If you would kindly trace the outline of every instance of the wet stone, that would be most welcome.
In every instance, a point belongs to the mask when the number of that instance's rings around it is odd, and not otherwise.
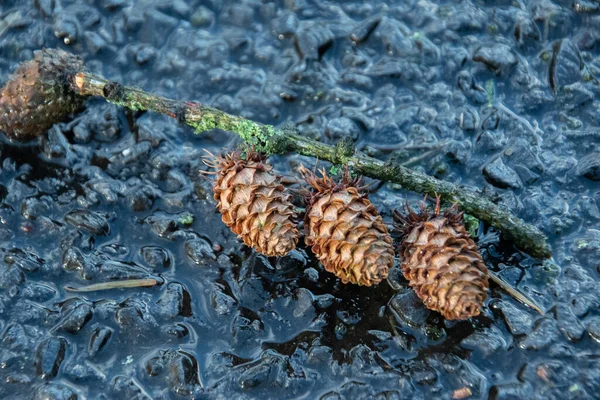
[[[159,270],[164,269],[170,267],[171,263],[171,257],[168,251],[162,247],[156,246],[145,246],[140,249],[140,254],[145,263],[150,267],[155,270]]]
[[[138,48],[135,52],[134,58],[135,62],[139,65],[144,65],[153,61],[156,57],[156,50],[151,46],[143,45]]]
[[[163,326],[163,331],[168,335],[172,336],[179,339],[189,336],[190,332],[190,330],[183,324],[174,324],[176,325],[172,325],[164,327]]]
[[[176,393],[182,396],[188,396],[194,391],[196,386],[200,385],[198,364],[194,356],[186,352],[180,350],[176,351],[170,349],[165,351],[160,351],[160,355],[152,358],[146,363],[145,370],[148,375],[152,377],[164,376],[171,389]]]
[[[494,72],[499,75],[507,73],[511,68],[513,66],[517,64],[517,60],[511,49],[508,45],[494,43],[496,44],[485,45],[478,48],[475,52],[473,56],[474,61],[483,63]]]
[[[211,10],[204,6],[199,6],[193,13],[190,18],[190,22],[195,26],[200,27],[204,27],[212,25],[214,21],[215,17],[214,13]]]
[[[560,334],[555,321],[547,318],[543,318],[537,322],[532,331],[528,333],[524,339],[519,343],[519,347],[528,350],[538,350],[548,346],[558,339]]]
[[[518,189],[522,187],[521,181],[517,173],[511,168],[505,165],[501,158],[498,158],[485,166],[483,170],[483,175],[486,181],[499,188],[505,189],[509,188]]]
[[[76,227],[94,235],[105,236],[109,234],[110,230],[109,224],[104,217],[97,213],[91,211],[78,209],[80,210],[72,210],[65,215],[65,221]]]
[[[514,34],[515,38],[520,45],[525,47],[530,46],[540,40],[541,36],[540,30],[535,22],[530,18],[520,18],[517,22],[514,29]]]
[[[8,326],[5,330],[2,335],[2,342],[3,346],[13,350],[23,350],[29,348],[29,338],[24,329],[22,325],[18,324],[13,324]]]
[[[327,24],[317,24],[301,21],[300,26],[296,33],[296,38],[297,48],[302,58],[309,60],[318,60],[332,44],[334,37],[334,35]]]
[[[319,280],[319,273],[316,269],[311,267],[304,270],[304,276],[311,281],[316,282]]]
[[[95,380],[104,380],[106,375],[97,368],[93,367],[90,363],[81,362],[73,365],[71,364],[65,367],[63,373],[70,379],[74,381]]]
[[[31,220],[35,220],[39,216],[46,214],[49,210],[49,206],[45,203],[36,198],[31,197],[24,200],[21,205],[21,215],[27,219]]]
[[[392,300],[390,305],[398,317],[404,322],[410,326],[415,327],[420,327],[424,325],[431,312],[426,307],[423,303],[412,290],[408,290],[403,293],[396,294]]]
[[[406,289],[406,280],[404,277],[400,268],[393,268],[389,270],[387,281],[391,288],[396,291],[400,291]]]
[[[489,393],[490,397],[488,398],[495,400],[502,400],[521,399],[528,398],[532,392],[532,387],[530,383],[525,382],[525,383],[516,382],[514,383],[508,383],[497,385],[492,386]]]
[[[11,367],[21,359],[21,355],[19,353],[5,349],[0,349],[0,365],[2,365],[2,368],[9,368]]]
[[[588,332],[591,337],[595,340],[599,342],[600,342],[600,317],[596,316],[594,316],[587,321]]]
[[[586,178],[591,181],[597,182],[600,181],[600,152],[593,152],[579,159],[576,169],[577,175]]]
[[[22,270],[26,272],[32,272],[36,271],[40,269],[44,263],[44,260],[34,253],[30,252],[26,252],[20,249],[16,248],[8,251],[4,258],[4,262],[10,265],[13,265],[18,267]]]
[[[185,242],[184,246],[186,254],[193,263],[197,265],[204,265],[211,261],[216,261],[216,256],[213,251],[211,243],[205,239],[201,238],[190,240]]]
[[[111,388],[114,394],[118,394],[118,397],[135,399],[144,400],[151,400],[151,398],[147,396],[145,392],[136,381],[134,378],[121,375],[117,375],[112,379],[111,384]]]
[[[303,288],[299,288],[295,290],[294,295],[296,301],[295,306],[293,312],[294,317],[297,318],[314,313],[314,307],[313,303],[314,301],[314,297],[312,293],[307,289]]]
[[[503,336],[501,331],[493,325],[491,328],[475,332],[461,341],[461,345],[463,348],[472,349],[481,352],[482,355],[486,357],[491,355],[496,352],[506,348],[507,347],[507,343]]]
[[[563,304],[559,304],[556,308],[556,317],[558,325],[559,330],[563,333],[568,340],[578,340],[582,338],[585,332],[585,328],[578,318],[574,315],[572,310],[567,306]]]
[[[533,324],[533,318],[519,306],[513,304],[505,301],[499,301],[493,304],[493,309],[499,309],[502,314],[510,332],[514,335],[521,335],[529,332]]]
[[[343,397],[337,392],[334,391],[323,394],[319,399],[320,400],[343,400]]]
[[[148,210],[152,209],[154,202],[154,198],[155,198],[153,190],[147,186],[140,186],[132,189],[127,195],[127,201],[129,206],[131,210],[135,212],[139,212]]]
[[[314,302],[315,306],[321,309],[324,309],[329,307],[337,300],[336,297],[331,294],[322,294],[324,295],[320,295],[314,296]]]
[[[49,284],[41,283],[29,283],[22,289],[21,293],[23,297],[37,302],[45,302],[52,299],[57,296],[58,292],[54,287]]]
[[[190,354],[182,351],[178,351],[176,356],[171,359],[168,366],[169,372],[169,376],[168,380],[171,387],[175,392],[181,395],[189,395],[193,390],[195,385],[199,385],[198,370],[198,365],[196,359]]]
[[[232,337],[239,343],[243,343],[261,333],[264,331],[264,324],[258,315],[253,311],[244,307],[240,307],[237,314],[234,318],[232,324]]]
[[[269,385],[271,388],[282,387],[294,387],[291,377],[294,373],[293,366],[290,365],[289,358],[271,350],[267,350],[261,354],[260,359],[253,362],[245,370],[239,378],[238,383],[241,389],[249,389],[265,385]]]
[[[117,322],[121,327],[121,331],[135,336],[139,331],[147,331],[156,327],[157,324],[154,318],[148,311],[145,303],[135,300],[129,299],[122,303],[116,313],[115,318]]]
[[[0,263],[0,289],[9,289],[17,286],[25,282],[26,280],[25,274],[22,270],[15,266],[1,265]]]
[[[54,383],[43,383],[36,388],[32,400],[78,400],[78,395],[76,391],[72,388],[62,384]]]
[[[114,279],[118,280],[127,279],[144,279],[152,277],[147,269],[132,262],[127,263],[113,260],[108,260],[96,264],[94,273],[100,278],[104,280],[109,279]]]
[[[70,247],[63,253],[62,266],[66,271],[83,271],[85,267],[85,260],[83,255],[80,250],[75,247]]]
[[[67,307],[67,315],[55,326],[54,330],[58,332],[66,332],[72,334],[77,334],[91,319],[93,315],[91,306],[84,303],[75,305],[74,307]]]
[[[225,293],[224,292],[224,288],[222,285],[216,284],[213,287],[211,295],[211,304],[214,310],[220,315],[227,315],[231,313],[237,304],[237,301],[232,297]]]
[[[42,379],[54,378],[58,373],[60,366],[64,359],[66,351],[69,345],[66,339],[59,337],[51,337],[42,341],[37,347],[34,361],[37,375],[41,376]]]
[[[280,272],[299,271],[305,268],[308,263],[308,258],[305,252],[295,249],[286,255],[282,257],[278,257],[275,266],[276,270]]]
[[[106,344],[107,344],[113,333],[113,330],[110,328],[105,326],[95,328],[90,337],[88,348],[88,353],[90,357],[94,357],[99,351],[103,349]]]
[[[553,52],[549,67],[549,82],[552,89],[556,91],[565,86],[575,83],[581,79],[581,71],[583,67],[583,61],[579,52],[575,44],[567,39],[556,41],[553,45]]]
[[[157,303],[157,313],[164,318],[171,319],[175,318],[179,316],[188,317],[192,316],[191,296],[185,287],[181,283],[173,282],[167,285]]]
[[[354,142],[357,141],[360,135],[360,130],[354,121],[349,118],[345,117],[335,118],[328,121],[325,130],[327,137],[333,140],[339,140],[344,138],[348,138]]]
[[[167,237],[173,232],[177,230],[177,224],[174,216],[168,216],[159,214],[155,214],[145,218],[144,222],[149,225],[154,233],[161,237]]]

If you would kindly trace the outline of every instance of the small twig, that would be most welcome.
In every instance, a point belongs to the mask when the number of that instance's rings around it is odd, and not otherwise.
[[[77,287],[65,286],[64,288],[66,291],[79,293],[114,289],[125,288],[149,287],[158,285],[159,281],[155,279],[131,279],[125,280],[99,283],[81,287]]]
[[[536,301],[530,298],[525,294],[520,291],[498,276],[494,271],[488,271],[490,279],[503,289],[514,298],[523,304],[537,311],[544,316],[545,312],[543,306],[539,305]]]
[[[496,105],[498,108],[514,119],[519,123],[527,128],[530,132],[536,139],[538,146],[542,141],[542,139],[538,132],[540,130],[536,125],[535,129],[528,120],[518,115],[508,108],[503,104],[501,102],[497,102]]]
[[[401,166],[408,167],[421,161],[430,157],[437,152],[438,152],[441,147],[447,143],[440,143],[440,145],[431,149],[431,150],[425,152],[417,156],[411,158],[405,161],[401,162]]]
[[[278,129],[271,125],[262,124],[197,103],[170,99],[145,92],[137,88],[125,86],[86,72],[77,72],[72,79],[72,89],[81,95],[88,96],[100,96],[115,104],[135,110],[149,110],[168,115],[194,128],[199,133],[218,129],[236,133],[249,145],[255,146],[256,150],[272,154],[283,154],[293,152],[322,160],[326,160],[338,165],[348,165],[357,174],[380,180],[385,180],[402,185],[405,189],[432,196],[440,195],[444,201],[457,204],[467,213],[495,227],[512,238],[519,248],[537,258],[548,258],[552,256],[550,247],[544,234],[533,225],[528,224],[508,211],[498,206],[478,191],[450,183],[407,168],[396,162],[385,162],[357,152],[352,143],[342,141],[335,146],[329,145],[307,138],[294,128]]]

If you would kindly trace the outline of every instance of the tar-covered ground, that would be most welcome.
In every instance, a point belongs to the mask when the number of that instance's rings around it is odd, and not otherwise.
[[[349,136],[363,152],[383,160],[394,158],[416,169],[458,184],[473,186],[548,234],[555,258],[544,262],[528,257],[483,223],[476,236],[487,266],[547,308],[544,316],[522,305],[493,284],[482,315],[465,322],[448,322],[424,307],[396,271],[375,289],[344,285],[320,266],[304,244],[285,258],[265,258],[241,244],[220,219],[202,161],[203,148],[217,153],[240,145],[230,132],[214,131],[199,135],[166,116],[124,110],[99,99],[88,100],[84,113],[47,131],[40,139],[24,145],[0,140],[0,399],[36,399],[426,399],[468,396],[474,399],[583,399],[600,397],[600,99],[600,3],[595,0],[436,1],[102,0],[5,0],[0,3],[0,82],[5,82],[20,62],[32,58],[35,49],[60,47],[83,57],[91,72],[173,98],[194,100],[265,123],[296,126],[304,135],[331,144]],[[389,224],[392,209],[421,197],[396,186],[370,180],[373,201]],[[85,293],[67,292],[65,288],[122,279],[159,278],[161,286]],[[293,178],[300,163],[312,168],[316,160],[292,155],[271,158],[278,171]]]

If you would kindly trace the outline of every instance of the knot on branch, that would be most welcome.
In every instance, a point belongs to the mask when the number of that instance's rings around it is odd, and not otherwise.
[[[123,97],[124,93],[123,85],[117,82],[112,81],[105,84],[103,88],[103,94],[106,99],[110,101],[121,101]]]
[[[354,143],[350,138],[346,136],[336,143],[334,157],[334,162],[337,164],[343,165],[348,163],[349,158],[353,156],[355,152],[355,147]]]
[[[395,177],[401,176],[402,168],[396,161],[390,159],[385,162],[381,171],[381,179],[388,180],[394,180]]]

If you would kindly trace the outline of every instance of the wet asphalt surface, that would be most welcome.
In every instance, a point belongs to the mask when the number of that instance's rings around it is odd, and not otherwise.
[[[479,399],[597,399],[600,392],[600,209],[600,3],[596,1],[344,1],[293,1],[5,0],[0,4],[0,82],[41,47],[60,47],[82,56],[92,72],[170,97],[195,100],[265,123],[296,125],[304,135],[332,144],[348,135],[365,153],[383,159],[395,158],[412,167],[456,183],[475,186],[548,234],[555,258],[544,262],[527,257],[482,223],[477,238],[487,265],[548,309],[543,316],[522,305],[493,285],[483,315],[465,322],[448,322],[424,307],[394,270],[388,283],[374,289],[345,286],[321,268],[304,245],[283,259],[268,259],[243,246],[221,222],[212,199],[211,183],[201,175],[203,148],[215,152],[236,147],[240,141],[220,130],[200,135],[164,116],[127,111],[97,99],[88,101],[86,110],[70,122],[58,124],[39,140],[23,145],[0,141],[0,398],[25,399],[205,399],[426,399],[467,395]],[[420,197],[393,185],[376,183],[371,198],[389,223],[392,208]],[[70,293],[63,288],[122,279],[155,277],[161,286],[85,293]],[[292,156],[271,158],[279,172],[292,176],[300,163],[313,167],[313,159]]]

